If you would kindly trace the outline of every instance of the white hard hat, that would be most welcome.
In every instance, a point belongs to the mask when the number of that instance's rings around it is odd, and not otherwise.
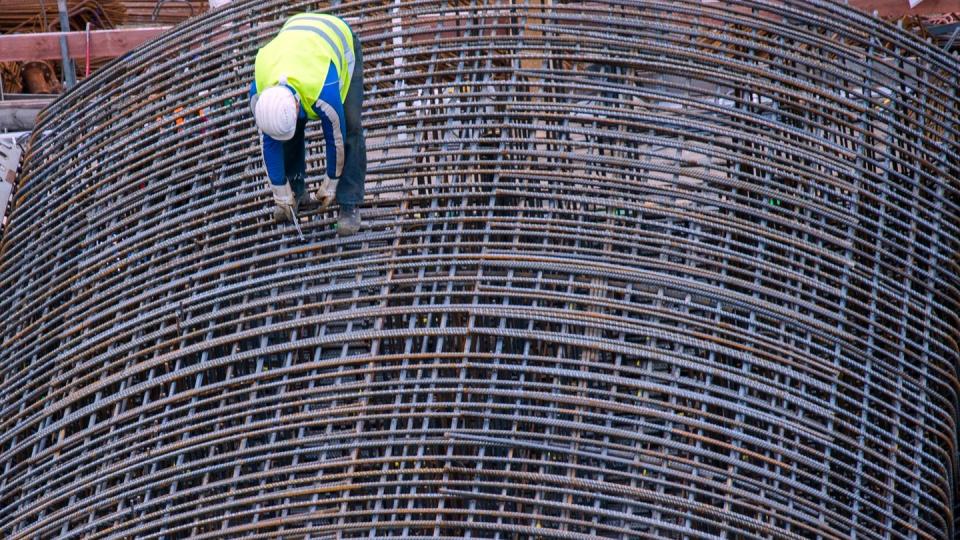
[[[256,102],[254,114],[256,123],[259,129],[275,140],[284,141],[291,139],[295,135],[298,110],[299,105],[293,92],[286,86],[274,86],[262,91]]]

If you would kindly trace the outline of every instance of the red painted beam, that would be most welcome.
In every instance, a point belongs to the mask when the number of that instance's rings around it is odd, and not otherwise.
[[[0,61],[52,60],[61,58],[59,39],[61,33],[52,32],[48,33],[18,34],[0,35]],[[90,43],[90,58],[117,57],[140,45],[165,33],[170,27],[156,27],[104,30],[96,30],[89,33]],[[66,33],[69,53],[72,58],[84,58],[86,54],[87,35],[84,31]]]

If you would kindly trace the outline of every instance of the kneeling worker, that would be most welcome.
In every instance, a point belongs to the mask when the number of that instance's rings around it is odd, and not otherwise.
[[[251,108],[262,137],[263,158],[276,207],[274,214],[277,221],[290,220],[297,209],[318,202],[329,203],[334,191],[339,207],[338,234],[347,235],[357,232],[361,225],[358,206],[363,200],[366,169],[366,149],[361,124],[361,113],[363,97],[362,56],[359,41],[345,22],[332,15],[305,13],[288,18],[276,37],[258,51],[255,62],[255,79],[250,89]],[[304,180],[306,165],[305,125],[308,119],[320,119],[325,143],[327,177],[317,198],[307,192]]]

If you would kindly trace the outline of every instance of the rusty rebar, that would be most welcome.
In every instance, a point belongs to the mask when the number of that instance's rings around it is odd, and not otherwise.
[[[699,1],[503,2],[417,0],[320,2],[237,1],[189,22],[103,68],[48,109],[32,135],[0,253],[0,536],[7,538],[307,538],[414,537],[459,538],[952,538],[956,527],[960,206],[960,71],[957,59],[895,27],[831,2]],[[336,236],[335,209],[305,211],[299,219],[306,241],[272,220],[255,128],[246,101],[256,52],[288,15],[308,8],[345,16],[363,40],[369,173],[362,232],[353,238]],[[319,134],[311,125],[308,174],[313,187],[324,168]]]

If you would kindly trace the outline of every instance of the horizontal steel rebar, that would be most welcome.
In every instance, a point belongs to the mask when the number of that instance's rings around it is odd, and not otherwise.
[[[438,0],[307,2],[242,0],[195,19],[104,67],[45,111],[30,139],[0,252],[0,538],[719,538],[953,538],[957,513],[960,334],[960,61],[898,28],[829,1],[700,1],[497,2]],[[325,10],[347,18],[363,43],[368,172],[363,231],[353,238],[336,236],[335,209],[302,211],[303,243],[292,226],[273,224],[256,131],[246,100],[255,53],[290,13]],[[316,186],[325,165],[319,128],[308,127],[308,182]]]

